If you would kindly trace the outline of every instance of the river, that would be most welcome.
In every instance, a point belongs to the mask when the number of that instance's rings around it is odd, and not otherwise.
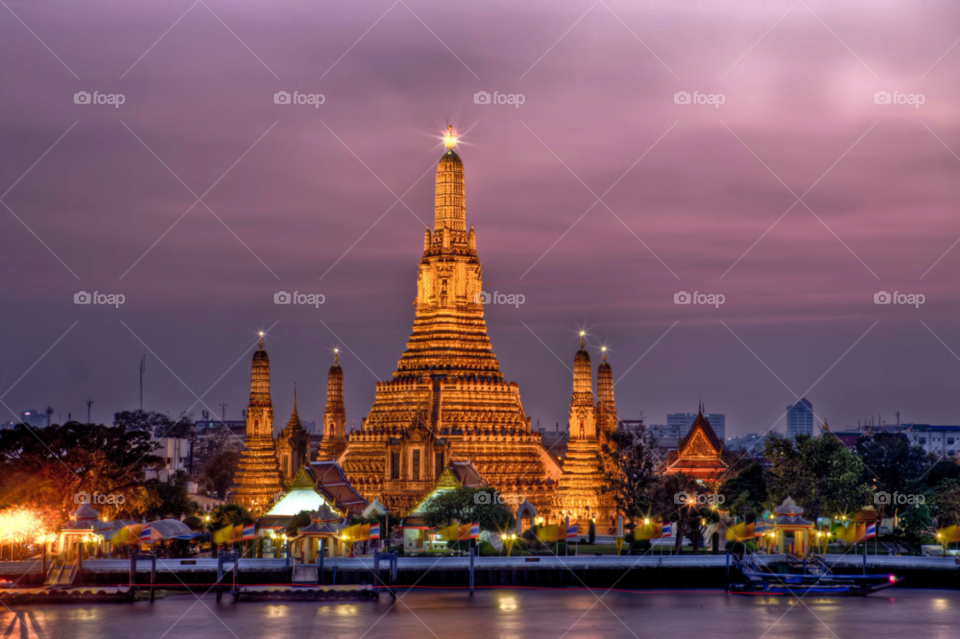
[[[500,638],[504,639],[632,637],[654,639],[737,637],[749,639],[846,639],[850,638],[949,639],[960,637],[960,591],[894,589],[863,598],[791,598],[728,595],[717,591],[615,592],[576,590],[552,591],[507,589],[481,590],[471,599],[466,591],[418,589],[404,593],[395,601],[383,594],[378,602],[345,602],[235,603],[228,597],[218,604],[211,594],[200,599],[190,594],[169,595],[151,604],[28,606],[8,610],[0,607],[0,638],[95,639],[113,638],[158,639],[202,638],[249,639],[335,637],[371,638]]]

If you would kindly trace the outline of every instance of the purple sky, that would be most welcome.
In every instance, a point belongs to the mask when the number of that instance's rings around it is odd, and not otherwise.
[[[180,414],[212,387],[203,402],[237,420],[246,400],[255,330],[267,326],[278,428],[287,421],[296,380],[302,419],[321,419],[331,348],[342,342],[348,421],[359,423],[372,402],[375,378],[389,377],[409,335],[424,225],[433,219],[433,169],[441,153],[438,136],[448,117],[462,133],[468,223],[475,225],[486,290],[525,295],[523,306],[488,306],[488,329],[506,377],[519,383],[526,412],[544,426],[566,421],[577,327],[586,326],[594,353],[607,343],[616,379],[620,418],[662,423],[666,413],[693,411],[702,398],[708,411],[727,413],[728,435],[768,431],[798,395],[808,395],[818,416],[843,429],[870,415],[927,423],[958,423],[960,248],[947,252],[960,237],[960,131],[958,127],[960,8],[955,2],[661,2],[381,2],[8,2],[0,14],[0,199],[0,256],[4,304],[0,313],[0,399],[15,412],[52,405],[58,415],[84,416],[90,397],[97,422],[137,405],[138,358],[148,351],[146,408]],[[324,294],[321,308],[274,305],[279,290]],[[721,308],[673,304],[678,291],[724,294]],[[121,308],[72,303],[80,290],[125,295]],[[324,94],[322,107],[273,104],[276,91]],[[124,94],[123,106],[73,104],[77,91]],[[524,94],[523,106],[474,104],[477,91]],[[922,307],[873,304],[880,291],[925,295]],[[877,91],[923,94],[923,105],[874,104]],[[678,91],[725,96],[721,106],[674,104]]]

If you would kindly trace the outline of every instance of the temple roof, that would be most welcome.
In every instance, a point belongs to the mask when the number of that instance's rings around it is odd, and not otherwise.
[[[678,472],[689,471],[693,473],[715,470],[721,470],[729,467],[730,462],[720,440],[716,435],[708,420],[704,416],[701,407],[697,417],[686,436],[680,441],[676,450],[670,452],[667,459],[667,466],[668,472]]]
[[[307,466],[318,482],[316,487],[332,498],[336,505],[352,514],[360,515],[369,503],[353,487],[347,479],[340,465],[334,461],[322,461],[318,462],[310,462]]]

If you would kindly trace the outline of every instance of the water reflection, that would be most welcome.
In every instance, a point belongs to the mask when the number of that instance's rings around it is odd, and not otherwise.
[[[503,611],[513,611],[517,610],[518,606],[517,598],[511,594],[501,593],[498,604],[499,604],[499,609]]]
[[[317,612],[318,615],[329,616],[355,616],[359,614],[359,607],[355,604],[338,604],[340,605],[328,606],[322,606],[318,607]]]

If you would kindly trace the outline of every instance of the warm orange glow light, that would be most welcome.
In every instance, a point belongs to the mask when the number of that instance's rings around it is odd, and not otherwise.
[[[443,138],[444,144],[446,148],[451,149],[456,145],[458,141],[451,123],[448,127],[448,129]]]

